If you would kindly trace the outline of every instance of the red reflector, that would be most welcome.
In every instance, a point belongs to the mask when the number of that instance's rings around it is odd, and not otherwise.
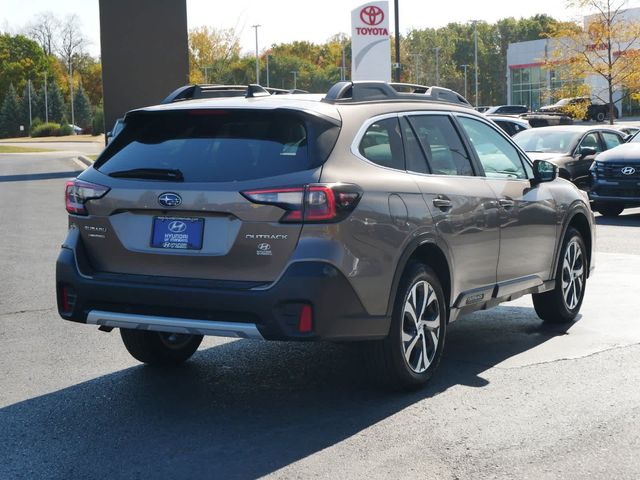
[[[313,316],[312,311],[312,307],[309,305],[303,305],[299,315],[299,320],[298,329],[300,333],[308,333],[312,331],[313,322],[312,318]]]
[[[70,312],[71,308],[69,300],[69,293],[68,288],[67,286],[63,286],[61,290],[62,302],[62,308],[64,312]]]

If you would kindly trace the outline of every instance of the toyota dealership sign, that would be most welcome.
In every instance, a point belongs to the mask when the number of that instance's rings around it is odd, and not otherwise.
[[[387,1],[378,1],[365,4],[353,10],[351,14],[352,26],[352,80],[375,80],[391,82],[391,59],[389,25],[389,10]]]

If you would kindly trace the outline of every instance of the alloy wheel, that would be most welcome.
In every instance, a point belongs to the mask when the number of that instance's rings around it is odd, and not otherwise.
[[[432,286],[426,281],[418,281],[411,288],[403,309],[402,334],[403,351],[406,363],[416,373],[421,373],[427,370],[433,361],[438,347],[440,328],[440,306],[435,292]]]
[[[583,251],[578,241],[574,239],[569,244],[566,249],[563,261],[562,274],[562,291],[564,300],[566,305],[569,310],[575,309],[580,301],[584,287],[584,283],[585,265]]]

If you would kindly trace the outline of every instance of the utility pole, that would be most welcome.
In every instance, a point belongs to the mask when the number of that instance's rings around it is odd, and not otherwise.
[[[475,105],[476,109],[479,105],[478,94],[479,87],[478,52],[478,37],[477,26],[478,20],[473,20],[472,22],[474,26],[474,56],[475,78]]]
[[[416,84],[419,84],[419,60],[421,56],[421,54],[417,53],[410,53],[409,55],[414,58],[414,63],[415,61],[414,68],[414,79]]]
[[[467,64],[462,64],[464,65],[460,65],[464,70],[464,94],[465,100],[467,97],[467,68],[470,66]]]
[[[70,89],[70,95],[71,117],[71,122],[74,134],[75,134],[75,121],[74,110],[73,87],[73,70],[71,58],[70,57],[69,67]]]
[[[341,73],[341,81],[345,81],[346,79],[346,64],[345,51],[343,47],[342,51],[341,60],[341,65],[340,69]]]
[[[48,123],[49,119],[48,118],[48,102],[47,83],[47,75],[45,72],[44,77],[44,88],[45,108],[45,123]]]
[[[292,73],[294,77],[294,90],[297,89],[297,71],[293,71],[289,72]]]
[[[394,78],[395,82],[400,82],[400,45],[399,22],[399,0],[394,0],[394,9],[395,31],[395,53],[394,74]]]
[[[29,126],[31,130],[32,122],[32,114],[31,87],[31,79],[29,79],[28,82],[28,92],[29,112]]]
[[[439,86],[440,84],[439,60],[439,52],[441,48],[442,47],[436,47],[434,48],[435,52],[435,57],[436,63],[435,61],[436,75],[436,85]]]
[[[260,85],[260,67],[259,58],[258,53],[259,55],[258,42],[258,28],[262,26],[259,24],[257,24],[250,27],[255,29],[255,44],[256,66],[256,83]]]

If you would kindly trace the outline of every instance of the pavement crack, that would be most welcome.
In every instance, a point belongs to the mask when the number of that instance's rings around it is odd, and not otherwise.
[[[2,312],[0,313],[0,317],[14,315],[18,314],[31,313],[44,312],[49,311],[54,309],[54,307],[47,307],[49,308],[33,309],[29,309],[10,312]]]

